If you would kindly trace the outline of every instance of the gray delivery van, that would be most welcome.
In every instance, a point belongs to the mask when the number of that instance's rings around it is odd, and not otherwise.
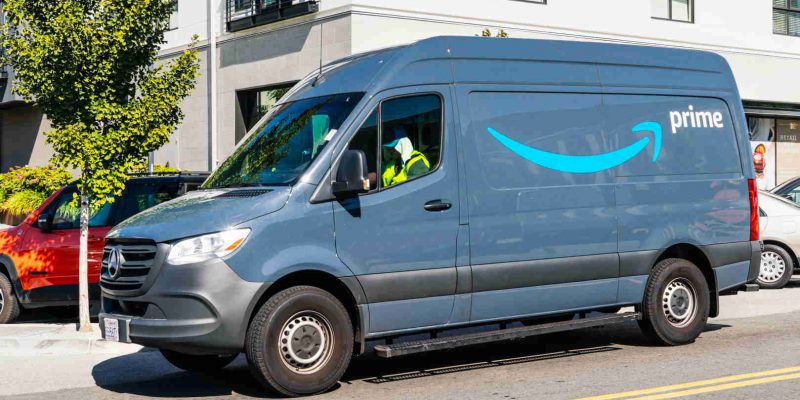
[[[708,318],[718,314],[718,296],[751,288],[759,270],[760,250],[756,189],[744,113],[732,72],[723,57],[706,52],[595,43],[456,37],[440,37],[332,62],[298,83],[242,142],[199,190],[144,212],[117,226],[108,236],[102,271],[103,311],[100,322],[106,339],[158,347],[170,362],[189,371],[221,368],[244,351],[255,376],[268,388],[289,396],[319,393],[335,385],[355,353],[364,352],[368,341],[378,340],[377,356],[388,357],[635,320],[654,342],[671,345],[689,344],[702,332]],[[403,335],[429,333],[429,339],[404,343]],[[481,325],[467,334],[442,334],[449,329]],[[617,313],[624,306],[635,306],[633,313]]]

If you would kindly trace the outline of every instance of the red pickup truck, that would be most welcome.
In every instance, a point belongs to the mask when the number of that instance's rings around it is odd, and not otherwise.
[[[14,321],[23,309],[78,304],[79,215],[71,203],[76,189],[75,183],[61,189],[48,198],[40,207],[17,226],[0,230],[0,325]],[[207,177],[207,173],[180,173],[180,174],[134,177],[127,182],[125,191],[114,203],[106,205],[91,216],[89,232],[89,269],[90,299],[99,300],[99,280],[105,236],[112,227],[126,219],[144,210],[198,188]]]

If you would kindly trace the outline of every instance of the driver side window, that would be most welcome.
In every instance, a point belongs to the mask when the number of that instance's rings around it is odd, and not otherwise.
[[[348,150],[361,150],[366,154],[368,162],[368,176],[370,184],[370,192],[386,189],[418,178],[437,170],[441,157],[443,126],[442,99],[436,94],[427,94],[395,98],[384,101],[365,121],[348,146]]]
[[[52,229],[56,230],[71,229],[80,229],[80,209],[79,205],[73,205],[73,197],[76,190],[66,190],[53,201],[44,212],[53,216]],[[89,227],[96,227],[107,226],[112,205],[108,203],[91,215],[90,216]]]

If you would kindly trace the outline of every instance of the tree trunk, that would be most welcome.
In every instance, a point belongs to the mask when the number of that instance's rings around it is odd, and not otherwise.
[[[88,283],[88,250],[89,218],[89,204],[88,197],[82,194],[80,198],[80,236],[79,259],[79,323],[78,330],[82,332],[91,332],[92,328],[90,324],[89,304]]]

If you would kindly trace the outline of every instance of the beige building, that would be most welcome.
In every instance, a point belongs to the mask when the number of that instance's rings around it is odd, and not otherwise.
[[[488,28],[495,32],[503,28],[511,37],[596,41],[690,48],[718,52],[732,64],[748,114],[754,146],[760,153],[754,156],[763,187],[800,174],[800,81],[794,72],[800,69],[800,0],[730,2],[721,0],[606,0],[577,2],[565,0],[403,0],[179,0],[161,57],[166,60],[183,49],[193,34],[201,36],[202,75],[195,91],[183,106],[187,117],[168,145],[157,152],[156,161],[191,170],[210,170],[220,163],[275,100],[277,93],[323,64],[348,55],[438,35],[475,35]],[[20,103],[6,90],[0,106],[0,167],[4,169],[14,165],[44,163],[50,155],[41,135],[48,123],[33,107]]]

